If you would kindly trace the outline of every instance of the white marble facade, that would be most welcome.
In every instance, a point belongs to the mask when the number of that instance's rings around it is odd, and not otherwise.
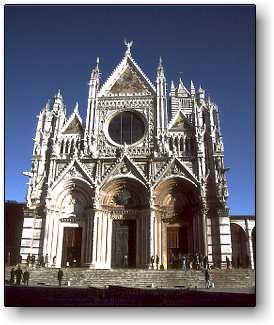
[[[210,263],[224,267],[226,256],[232,258],[230,223],[227,204],[228,193],[224,160],[224,150],[220,127],[218,108],[206,95],[201,86],[196,88],[192,80],[188,89],[180,78],[176,86],[172,81],[168,92],[162,59],[156,70],[156,84],[150,81],[133,58],[131,51],[131,43],[126,43],[127,49],[121,61],[106,81],[101,85],[99,58],[91,73],[89,85],[87,114],[85,126],[80,116],[77,102],[72,114],[67,118],[65,103],[60,91],[45,106],[39,114],[34,144],[31,170],[25,173],[29,178],[25,216],[21,247],[21,255],[25,261],[28,253],[36,255],[36,259],[48,255],[49,264],[58,267],[67,264],[68,254],[77,260],[78,266],[87,266],[93,268],[111,268],[115,264],[122,267],[119,254],[126,252],[129,264],[134,267],[147,268],[152,255],[159,255],[160,263],[168,268],[171,254],[193,254],[197,252],[208,255]]]

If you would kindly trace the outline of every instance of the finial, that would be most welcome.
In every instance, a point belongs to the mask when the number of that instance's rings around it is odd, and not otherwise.
[[[195,89],[193,81],[191,79],[191,89]]]
[[[131,46],[133,45],[133,41],[127,42],[125,38],[124,43],[127,48],[126,52],[125,53],[125,54],[130,56],[131,54]]]
[[[159,65],[162,65],[162,57],[160,55],[159,60]]]
[[[75,113],[79,113],[78,107],[79,107],[78,101],[77,100],[75,106],[74,111]]]
[[[175,89],[174,83],[172,79],[171,84],[171,90]]]
[[[96,68],[98,69],[99,68],[99,64],[100,60],[99,57],[97,57],[96,62]]]
[[[59,88],[58,91],[58,92],[57,96],[60,97],[61,96],[61,92]]]
[[[49,98],[45,106],[45,110],[48,111],[50,108],[50,100]]]

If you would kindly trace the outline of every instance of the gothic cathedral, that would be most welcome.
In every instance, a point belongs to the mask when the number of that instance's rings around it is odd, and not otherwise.
[[[208,256],[209,263],[221,267],[225,265],[226,255],[231,259],[232,252],[230,223],[227,204],[228,193],[224,160],[224,152],[217,105],[210,100],[201,87],[196,88],[192,80],[188,89],[180,78],[177,86],[172,82],[168,93],[164,69],[161,58],[156,73],[156,84],[152,83],[141,69],[132,56],[131,43],[126,43],[126,51],[121,61],[104,84],[100,83],[99,58],[90,75],[86,123],[84,124],[80,116],[77,102],[72,116],[66,117],[66,107],[60,91],[44,108],[39,115],[34,144],[31,170],[25,173],[29,178],[24,224],[21,245],[21,255],[25,261],[28,254],[34,254],[36,259],[47,256],[48,265],[58,267],[72,265],[100,269],[127,267],[138,268],[147,268],[152,256],[158,256],[160,264],[166,269],[173,268],[173,263],[179,256],[200,254]]]

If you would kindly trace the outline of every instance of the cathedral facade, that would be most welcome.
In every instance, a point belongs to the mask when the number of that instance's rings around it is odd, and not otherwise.
[[[67,117],[65,104],[60,91],[40,112],[35,136],[31,170],[25,173],[29,178],[27,200],[21,244],[21,255],[25,261],[28,254],[34,254],[36,259],[47,256],[48,265],[59,267],[69,265],[84,266],[99,269],[126,267],[147,268],[152,257],[157,255],[164,268],[173,268],[173,262],[183,255],[193,255],[197,253],[208,256],[209,263],[223,268],[227,257],[232,258],[231,230],[227,204],[228,192],[224,159],[224,150],[220,127],[218,108],[205,94],[204,90],[190,82],[190,87],[186,87],[181,79],[175,86],[172,81],[168,91],[163,64],[161,58],[156,73],[156,82],[152,83],[133,58],[131,51],[131,43],[126,43],[127,48],[121,61],[106,81],[101,85],[99,58],[91,74],[89,84],[87,115],[85,123],[81,120],[77,103],[71,116]]]

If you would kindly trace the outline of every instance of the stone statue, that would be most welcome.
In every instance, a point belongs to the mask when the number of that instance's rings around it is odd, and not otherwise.
[[[125,38],[124,43],[126,46],[127,47],[126,54],[129,55],[131,54],[131,46],[133,45],[133,41],[127,42]]]

